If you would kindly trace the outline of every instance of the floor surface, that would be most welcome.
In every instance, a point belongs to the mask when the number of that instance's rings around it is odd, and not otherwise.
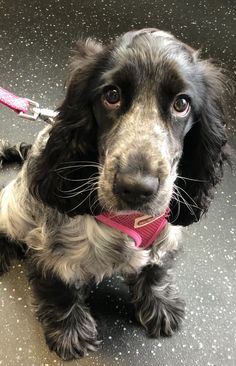
[[[180,290],[187,303],[186,319],[180,332],[170,339],[151,340],[147,338],[144,331],[136,324],[131,307],[128,302],[128,293],[120,278],[105,281],[93,294],[96,301],[95,311],[101,336],[103,342],[99,351],[80,360],[64,363],[54,354],[50,352],[45,344],[41,328],[35,317],[30,304],[30,289],[27,282],[23,263],[17,262],[9,273],[0,278],[0,366],[50,366],[54,365],[107,366],[119,365],[126,366],[146,365],[153,366],[236,366],[236,237],[235,233],[236,215],[236,176],[227,168],[223,185],[218,187],[216,198],[206,218],[186,230],[183,242],[183,250],[176,262],[176,275]],[[165,0],[106,0],[96,1],[74,0],[30,1],[0,0],[0,85],[19,95],[28,97],[47,107],[56,107],[63,96],[63,85],[65,77],[65,67],[72,44],[81,35],[94,36],[104,41],[132,28],[153,27],[169,30],[184,41],[196,48],[201,48],[204,55],[217,60],[224,67],[228,69],[233,80],[236,75],[236,0],[189,0],[185,1]],[[15,114],[1,106],[0,137],[14,142],[23,141],[33,141],[38,131],[43,127],[43,123],[31,122],[17,118]],[[235,118],[235,105],[232,100],[230,107],[230,121],[229,134],[232,146],[236,147]],[[16,169],[8,169],[1,172],[0,184],[5,183],[16,174]]]

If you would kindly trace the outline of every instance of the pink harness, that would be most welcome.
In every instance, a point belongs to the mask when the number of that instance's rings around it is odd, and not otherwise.
[[[158,217],[154,217],[149,215],[144,215],[141,213],[123,214],[119,214],[105,213],[95,216],[96,220],[97,220],[108,226],[116,229],[126,234],[132,238],[135,242],[136,247],[145,249],[150,247],[155,241],[158,236],[161,232],[166,226],[168,222],[167,220],[169,216],[169,209],[166,209],[165,213]]]

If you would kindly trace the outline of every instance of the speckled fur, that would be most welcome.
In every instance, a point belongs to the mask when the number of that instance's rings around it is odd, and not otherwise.
[[[18,176],[1,191],[1,202],[0,231],[14,240],[25,242],[29,248],[34,251],[34,260],[36,265],[42,268],[45,272],[52,271],[69,284],[76,281],[89,282],[92,278],[97,282],[101,281],[104,276],[110,276],[115,272],[129,273],[136,272],[149,263],[159,262],[161,256],[157,255],[157,247],[164,256],[166,250],[177,250],[178,236],[178,228],[168,225],[159,238],[157,243],[149,250],[136,249],[133,240],[126,235],[99,222],[90,215],[77,216],[72,218],[62,214],[53,208],[47,207],[30,195],[24,188],[28,186],[27,173],[27,160]],[[36,158],[38,151],[46,142],[49,129],[48,126],[39,136],[30,154]]]
[[[128,279],[130,275],[137,276],[140,271],[148,265],[161,267],[167,252],[177,252],[180,229],[170,224],[163,230],[156,243],[148,250],[137,249],[132,239],[118,231],[110,228],[98,222],[91,215],[76,216],[72,218],[60,213],[55,209],[47,207],[30,195],[25,188],[29,185],[27,184],[27,160],[17,178],[10,183],[1,191],[0,200],[1,205],[0,218],[0,231],[12,240],[24,242],[27,246],[27,250],[30,254],[30,276],[31,284],[35,294],[36,312],[44,328],[46,341],[50,349],[54,350],[60,357],[66,360],[83,356],[86,350],[96,350],[98,346],[96,324],[82,300],[77,297],[78,289],[88,285],[92,281],[99,282],[106,276],[110,276],[116,272],[122,273]],[[50,287],[51,279],[50,275],[71,292],[75,293],[73,301],[65,306],[63,314],[59,308],[49,306],[46,300],[42,300],[46,294],[56,292],[57,286]],[[30,156],[36,156],[46,142],[49,127],[47,127],[39,136],[31,151]],[[136,315],[141,323],[145,325],[145,315]],[[168,335],[172,334],[172,324],[165,333]],[[43,283],[44,292],[40,291],[40,283]],[[161,316],[169,317],[165,311]],[[75,318],[75,323],[71,323],[71,318]],[[9,269],[5,267],[2,261],[2,269]],[[156,330],[157,336],[161,330]],[[157,325],[159,329],[160,318]]]

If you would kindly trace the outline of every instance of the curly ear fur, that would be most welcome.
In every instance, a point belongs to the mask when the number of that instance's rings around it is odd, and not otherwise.
[[[195,114],[193,128],[185,135],[183,154],[179,166],[178,172],[179,176],[175,182],[178,190],[182,197],[179,203],[173,200],[171,203],[171,216],[170,220],[173,224],[186,226],[199,220],[202,215],[207,212],[214,194],[214,187],[221,181],[223,174],[223,163],[225,160],[229,162],[229,156],[226,132],[226,95],[229,90],[229,85],[225,76],[221,70],[208,61],[198,61],[200,80],[198,87],[198,92],[200,99],[200,104]]]
[[[31,180],[29,185],[31,193],[45,203],[57,208],[60,212],[68,212],[72,207],[71,216],[79,212],[72,209],[77,205],[75,199],[69,195],[65,196],[62,192],[69,191],[78,186],[78,182],[73,181],[73,170],[67,169],[70,174],[58,173],[58,168],[64,167],[70,163],[84,161],[97,161],[96,140],[96,136],[97,132],[90,101],[91,95],[91,84],[96,73],[96,63],[102,52],[102,46],[87,38],[85,42],[81,41],[77,43],[77,47],[71,60],[69,68],[69,73],[67,93],[65,99],[62,104],[58,109],[59,113],[51,131],[45,148],[35,163],[29,161],[29,165]],[[87,167],[81,170],[80,178],[84,180],[97,170],[93,167],[89,168]],[[87,212],[87,207],[81,203],[79,213]],[[82,202],[88,193],[78,196],[76,200]]]

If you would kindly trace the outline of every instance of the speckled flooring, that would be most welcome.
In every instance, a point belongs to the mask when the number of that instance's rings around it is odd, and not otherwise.
[[[96,37],[105,41],[109,38],[132,28],[149,27],[156,27],[171,31],[180,38],[197,48],[201,47],[204,55],[217,59],[227,68],[234,79],[236,72],[236,0],[190,0],[186,1],[162,0],[141,0],[137,1],[109,0],[94,1],[86,0],[70,1],[62,0],[44,1],[0,0],[0,85],[20,95],[29,97],[48,107],[56,107],[63,94],[63,83],[65,76],[65,66],[72,43],[81,34]],[[180,290],[187,302],[186,319],[180,332],[170,339],[149,340],[144,331],[135,323],[131,307],[128,303],[127,289],[119,278],[108,280],[100,286],[93,295],[96,304],[94,308],[103,342],[99,351],[78,361],[67,362],[68,365],[97,366],[129,365],[170,366],[236,366],[236,266],[235,262],[236,244],[235,226],[236,222],[236,179],[234,174],[228,169],[222,186],[218,187],[216,198],[206,218],[186,230],[183,241],[183,250],[176,262],[176,275]],[[17,262],[9,273],[0,278],[0,366],[30,366],[65,365],[58,357],[47,349],[41,330],[30,305],[30,289],[27,284],[23,263]],[[11,142],[32,141],[44,124],[18,119],[13,112],[1,107],[0,129],[2,138],[8,138]],[[231,124],[229,132],[232,146],[236,147],[235,120],[235,106],[232,102],[230,110]],[[1,171],[0,184],[7,182],[15,173],[14,168]]]

